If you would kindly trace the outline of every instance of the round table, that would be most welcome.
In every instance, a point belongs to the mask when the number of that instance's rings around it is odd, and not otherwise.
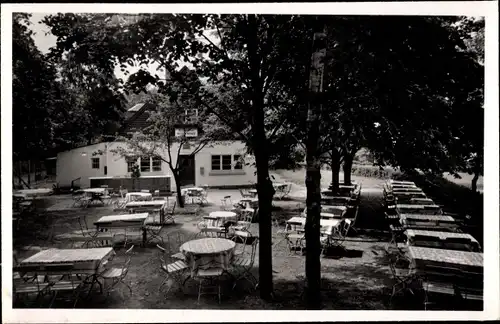
[[[229,267],[233,251],[236,245],[233,241],[227,239],[217,238],[203,238],[189,241],[181,245],[180,250],[186,257],[191,267],[193,272],[200,268],[220,267],[226,269]]]
[[[214,225],[217,226],[223,226],[226,222],[231,221],[236,221],[237,219],[237,215],[235,212],[227,211],[214,211],[208,215],[212,218],[216,218],[218,223]]]

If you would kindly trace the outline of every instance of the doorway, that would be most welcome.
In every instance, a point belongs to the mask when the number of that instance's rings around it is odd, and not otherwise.
[[[179,155],[179,168],[180,182],[179,186],[185,186],[190,185],[194,186],[195,184],[195,156],[193,155]]]

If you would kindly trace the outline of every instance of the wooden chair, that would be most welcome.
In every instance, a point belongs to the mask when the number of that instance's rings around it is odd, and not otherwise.
[[[134,247],[134,244],[124,253],[127,257],[125,262],[119,267],[114,267],[110,268],[99,274],[99,276],[105,281],[111,281],[110,286],[106,289],[108,298],[110,293],[115,290],[119,284],[126,286],[129,290],[132,295],[132,289],[129,284],[124,281],[128,272],[130,267],[131,259],[130,255]]]
[[[244,229],[242,230],[238,230],[234,231],[233,236],[231,239],[236,245],[235,249],[233,251],[233,255],[236,256],[244,254],[246,249],[247,243],[248,240],[253,238],[252,234],[251,234],[248,230]]]
[[[224,196],[222,200],[221,198],[221,209],[224,210],[228,210],[232,208],[232,204],[231,197],[229,194],[228,196]]]
[[[157,244],[158,252],[158,258],[160,262],[160,269],[165,276],[162,282],[159,287],[159,291],[171,280],[178,283],[180,288],[182,289],[182,284],[180,284],[184,282],[186,272],[189,270],[189,266],[187,265],[185,261],[172,259],[168,249],[163,246]],[[172,287],[171,284],[165,294],[166,296]]]
[[[178,201],[174,201],[174,202],[171,207],[166,204],[164,204],[160,211],[161,215],[162,220],[163,218],[163,223],[172,222],[170,223],[175,223],[175,210],[177,202]]]
[[[272,224],[273,230],[279,238],[277,241],[278,242],[273,242],[273,248],[279,245],[281,242],[286,241],[287,230],[287,226],[285,223],[285,227],[281,226],[278,220],[279,219],[273,218],[272,220]]]
[[[334,231],[331,236],[330,242],[331,242],[332,247],[336,248],[340,248],[344,250],[345,250],[344,243],[352,223],[353,222],[349,219],[345,219],[344,222],[339,225],[339,230]]]
[[[238,256],[233,257],[232,262],[232,269],[235,274],[235,280],[233,285],[233,289],[235,288],[238,281],[243,279],[251,283],[253,289],[257,289],[258,281],[255,277],[251,272],[254,264],[258,242],[258,238],[254,237],[253,239],[251,253],[247,257],[244,253]]]
[[[198,304],[202,295],[209,294],[217,294],[219,305],[221,301],[221,277],[224,273],[224,268],[223,270],[222,265],[217,262],[213,261],[208,265],[204,265],[204,268],[198,267],[194,270],[194,275],[193,279],[197,280],[199,285],[198,292]]]
[[[50,308],[56,300],[64,300],[73,302],[73,308],[76,307],[83,283],[78,277],[74,275],[74,264],[64,264],[60,265],[56,264],[45,265],[45,273],[49,282],[49,292],[54,294],[49,307]]]
[[[455,268],[442,266],[426,265],[424,269],[419,273],[422,280],[421,285],[425,293],[424,304],[424,309],[428,310],[429,306],[437,304],[437,302],[432,300],[435,295],[438,302],[445,296],[455,299],[455,303],[460,297],[455,284],[456,280],[460,277],[461,270]]]
[[[13,302],[16,303],[20,302],[26,306],[38,306],[41,299],[48,291],[49,287],[49,283],[43,281],[38,274],[40,269],[39,266],[13,266]],[[29,300],[30,297],[34,297],[34,300]]]
[[[243,198],[253,198],[253,194],[249,192],[250,191],[245,189],[241,189],[239,190],[242,197]]]
[[[251,227],[253,219],[255,214],[255,210],[252,208],[246,208],[246,209],[240,211],[240,219],[241,220],[237,221],[236,226],[234,226],[234,229],[238,231],[247,230]]]
[[[302,253],[305,248],[305,237],[303,233],[295,233],[291,232],[293,233],[288,233],[285,237],[289,251],[290,255],[295,254],[299,251]]]
[[[415,286],[414,285],[419,279],[416,275],[412,267],[412,263],[410,259],[404,255],[400,253],[396,253],[393,259],[390,260],[389,265],[392,275],[393,279],[395,282],[392,288],[392,291],[390,299],[390,303],[392,306],[392,300],[398,293],[402,293],[409,292],[414,295]]]

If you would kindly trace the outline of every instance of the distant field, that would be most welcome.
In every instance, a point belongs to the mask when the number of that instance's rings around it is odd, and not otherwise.
[[[447,173],[446,173],[442,175],[444,176],[443,177],[450,181],[460,185],[465,186],[469,188],[471,187],[471,183],[473,176],[465,173],[460,173],[461,179],[457,179],[455,178],[451,175]],[[482,192],[483,190],[483,178],[484,177],[480,176],[477,182],[477,185],[478,191]]]

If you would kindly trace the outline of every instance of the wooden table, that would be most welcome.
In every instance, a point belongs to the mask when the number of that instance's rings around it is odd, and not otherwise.
[[[45,196],[49,195],[53,193],[53,189],[41,188],[39,189],[24,189],[18,190],[14,193],[17,194],[23,194],[23,195],[35,197],[36,196]]]
[[[437,211],[437,212],[441,210],[439,205],[426,205],[406,204],[396,204],[396,208],[400,211],[422,211],[426,210]]]
[[[320,219],[320,226],[322,227],[322,231],[328,231],[328,229],[332,229],[337,227],[341,224],[342,220],[338,219]],[[287,221],[287,225],[294,226],[305,226],[306,221],[306,217],[300,217],[296,216],[291,218]]]
[[[416,236],[423,236],[437,238],[444,242],[448,238],[462,238],[470,240],[472,244],[476,245],[477,249],[481,248],[479,242],[471,235],[467,233],[446,232],[438,231],[433,231],[413,229],[408,229],[404,232],[408,239],[410,239]]]
[[[98,231],[106,232],[112,229],[119,229],[136,228],[140,228],[142,232],[143,238],[143,245],[147,240],[147,233],[144,227],[144,223],[146,219],[149,215],[148,213],[139,213],[135,214],[111,215],[102,217],[94,223]]]
[[[168,203],[167,202],[166,200],[153,200],[151,201],[133,201],[129,202],[124,206],[129,209],[140,208],[146,208],[157,209],[161,208]]]
[[[137,192],[130,192],[125,194],[125,199],[127,202],[144,201],[152,201],[152,195],[151,193]]]
[[[454,229],[458,227],[458,225],[453,217],[446,215],[436,215],[414,214],[400,214],[401,223],[405,228],[424,229],[433,229],[437,230],[442,229]]]
[[[458,268],[463,270],[477,273],[482,272],[483,266],[483,253],[451,250],[422,247],[409,246],[408,249],[409,254],[417,269],[425,271],[425,265],[431,265]]]
[[[180,250],[186,257],[191,267],[193,276],[198,268],[220,267],[224,269],[228,269],[232,258],[232,254],[236,244],[231,240],[219,238],[203,238],[189,241],[181,245]]]
[[[102,293],[102,284],[97,280],[97,276],[107,262],[115,253],[112,247],[107,247],[103,248],[77,249],[52,249],[44,250],[20,262],[19,266],[36,266],[40,268],[40,273],[44,273],[46,265],[56,264],[60,265],[67,264],[74,264],[75,274],[86,274],[91,276],[85,279],[84,283],[92,284],[89,291],[89,294],[93,287],[96,282],[97,282]]]

